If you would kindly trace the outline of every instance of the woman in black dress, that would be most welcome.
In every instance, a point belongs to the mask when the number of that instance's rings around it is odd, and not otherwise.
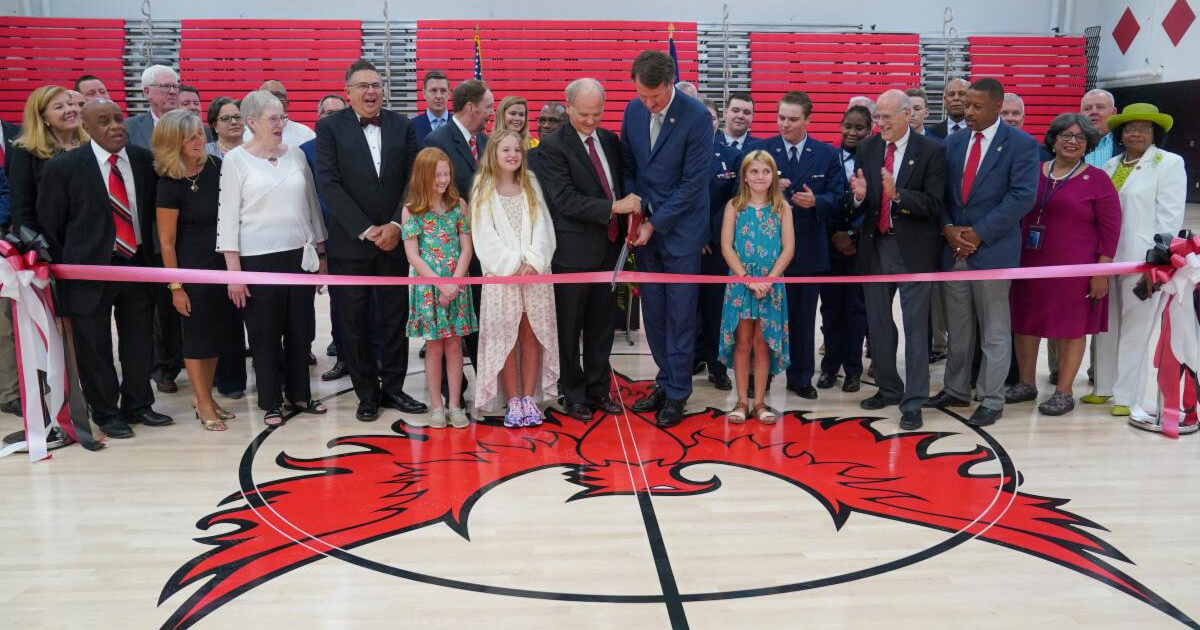
[[[225,270],[224,258],[216,250],[217,215],[221,160],[206,153],[205,136],[199,116],[181,108],[165,114],[156,125],[152,138],[156,169],[161,178],[158,183],[156,219],[164,266],[170,268]],[[183,317],[183,349],[185,364],[195,395],[196,416],[208,431],[226,431],[225,421],[235,416],[218,406],[211,394],[218,357],[236,344],[237,317],[223,284],[190,284],[168,283],[174,307]]]

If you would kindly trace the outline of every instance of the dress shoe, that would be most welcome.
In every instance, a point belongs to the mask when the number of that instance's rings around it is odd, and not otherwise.
[[[787,389],[793,392],[802,398],[812,400],[818,399],[818,392],[811,384],[805,384],[793,387],[789,386]]]
[[[666,398],[657,416],[656,425],[661,428],[669,428],[677,425],[683,420],[684,414],[684,407],[686,401],[682,400]]]
[[[979,427],[993,425],[1002,415],[1002,410],[992,410],[982,406],[977,408],[968,420],[968,424]]]
[[[349,374],[348,365],[342,361],[336,362],[332,368],[321,375],[321,381],[332,381],[341,379]]]
[[[835,386],[837,381],[837,374],[826,372],[822,372],[817,381],[816,387],[822,389],[829,389]]]
[[[866,410],[878,410],[890,406],[899,404],[900,400],[897,398],[889,398],[877,392],[876,394],[865,399],[860,402],[860,407]]]
[[[710,372],[707,378],[717,390],[724,391],[731,391],[733,386],[728,374],[723,372],[719,373],[714,373]]]
[[[18,416],[22,416],[23,412],[21,399],[18,397],[1,404],[0,405],[0,412],[2,412]]]
[[[233,400],[239,400],[245,397],[245,393],[244,390],[238,390],[223,394],[227,397]]]
[[[899,425],[902,430],[911,431],[916,430],[921,428],[923,424],[922,415],[919,409],[915,411],[910,411],[902,412],[901,420]]]
[[[313,366],[317,365],[317,360],[314,354],[310,351],[307,358],[307,363],[309,366]]]
[[[705,362],[699,361],[694,363],[693,368],[693,375],[698,375],[704,371],[706,366]]]
[[[947,358],[947,354],[944,352],[931,352],[929,355],[929,363],[934,364],[944,360]]]
[[[574,419],[586,422],[591,420],[593,416],[593,409],[586,405],[581,403],[569,403],[566,407],[568,414]]]
[[[337,357],[337,347],[332,341],[327,347],[325,352],[327,357]]]
[[[965,407],[971,404],[967,401],[961,400],[954,396],[943,390],[936,395],[925,402],[921,407],[928,408]]]
[[[411,414],[426,413],[428,409],[427,405],[416,400],[402,391],[397,392],[383,392],[380,399],[380,406],[397,410],[402,412]]]
[[[649,395],[635,402],[631,408],[634,412],[641,413],[647,413],[662,410],[667,399],[665,389],[656,386]]]
[[[356,414],[356,419],[363,422],[369,422],[377,420],[379,416],[379,407],[376,401],[370,400],[368,401],[360,401],[357,407]]]
[[[873,379],[875,376],[873,365],[872,365],[870,366],[869,366],[866,373],[867,377]]]
[[[859,375],[847,375],[844,379],[842,387],[842,391],[850,393],[858,392],[861,388],[861,379]]]
[[[611,415],[623,414],[623,407],[609,396],[604,396],[603,398],[590,400],[584,404],[594,411],[599,411]]]
[[[97,426],[109,437],[115,439],[124,439],[131,438],[135,436],[134,432],[130,426],[123,420],[117,419],[102,423],[97,422]]]
[[[178,386],[174,379],[165,378],[156,382],[156,387],[161,393],[172,394],[178,392]]]
[[[173,419],[169,416],[156,412],[149,408],[125,416],[125,422],[129,424],[143,424],[147,426],[154,427],[166,426],[173,424]]]

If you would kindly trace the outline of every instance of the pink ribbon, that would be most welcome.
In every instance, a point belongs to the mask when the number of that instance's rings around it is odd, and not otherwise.
[[[1155,266],[1149,270],[1150,280],[1153,284],[1161,284],[1168,289],[1162,308],[1161,330],[1155,353],[1154,364],[1157,369],[1157,381],[1163,400],[1160,418],[1162,433],[1168,437],[1178,439],[1181,416],[1186,414],[1185,421],[1190,424],[1198,421],[1197,414],[1196,367],[1182,363],[1176,353],[1172,343],[1173,328],[1175,324],[1172,320],[1172,305],[1175,300],[1188,300],[1189,307],[1196,287],[1185,275],[1176,273],[1189,265],[1188,254],[1200,254],[1200,236],[1194,236],[1189,239],[1174,238],[1170,246],[1170,265]]]

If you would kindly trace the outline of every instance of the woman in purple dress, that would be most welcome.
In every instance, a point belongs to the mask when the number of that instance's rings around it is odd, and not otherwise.
[[[1083,264],[1111,261],[1115,253],[1121,226],[1121,206],[1114,186],[1104,171],[1088,165],[1082,157],[1094,148],[1101,136],[1085,117],[1076,112],[1056,116],[1045,135],[1045,145],[1055,157],[1042,165],[1038,193],[1033,209],[1022,219],[1022,267]],[[1073,410],[1075,404],[1072,386],[1083,357],[1087,335],[1107,331],[1108,306],[1108,276],[1015,280],[1010,293],[1012,324],[1021,379],[1006,392],[1006,402],[1013,403],[1035,400],[1038,392],[1034,386],[1037,357],[1042,338],[1057,339],[1060,359],[1059,376],[1055,392],[1037,408],[1043,415],[1058,416]]]

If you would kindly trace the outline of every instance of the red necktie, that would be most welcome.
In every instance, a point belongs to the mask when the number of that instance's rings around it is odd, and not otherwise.
[[[3,142],[0,142],[0,168],[4,168],[5,164],[6,157]]]
[[[966,164],[964,169],[962,181],[962,201],[965,205],[974,182],[981,159],[982,147],[982,143],[985,135],[981,132],[976,132],[974,136],[974,142],[971,146]]]
[[[115,230],[114,252],[126,259],[131,259],[137,252],[137,243],[129,200],[123,177],[117,167],[118,156],[114,154],[108,160],[110,170],[108,180],[108,188]]]
[[[381,121],[380,116],[370,118],[360,118],[360,123],[361,127],[366,127],[369,125],[373,125],[381,128]]]
[[[595,147],[595,137],[589,136],[586,141],[590,159],[596,174],[599,179],[603,191],[607,199],[613,200],[613,195],[598,152]],[[619,229],[615,213],[610,219],[608,227],[608,237],[611,242],[616,242],[619,233]]]
[[[891,198],[885,191],[882,192],[881,207],[878,223],[878,229],[881,234],[886,234],[891,227]],[[884,168],[890,173],[894,173],[894,161],[896,146],[895,142],[889,142],[887,148],[884,163]]]
[[[469,145],[471,149],[472,154],[477,164],[479,159],[477,140],[475,136],[471,136],[469,140]]]

